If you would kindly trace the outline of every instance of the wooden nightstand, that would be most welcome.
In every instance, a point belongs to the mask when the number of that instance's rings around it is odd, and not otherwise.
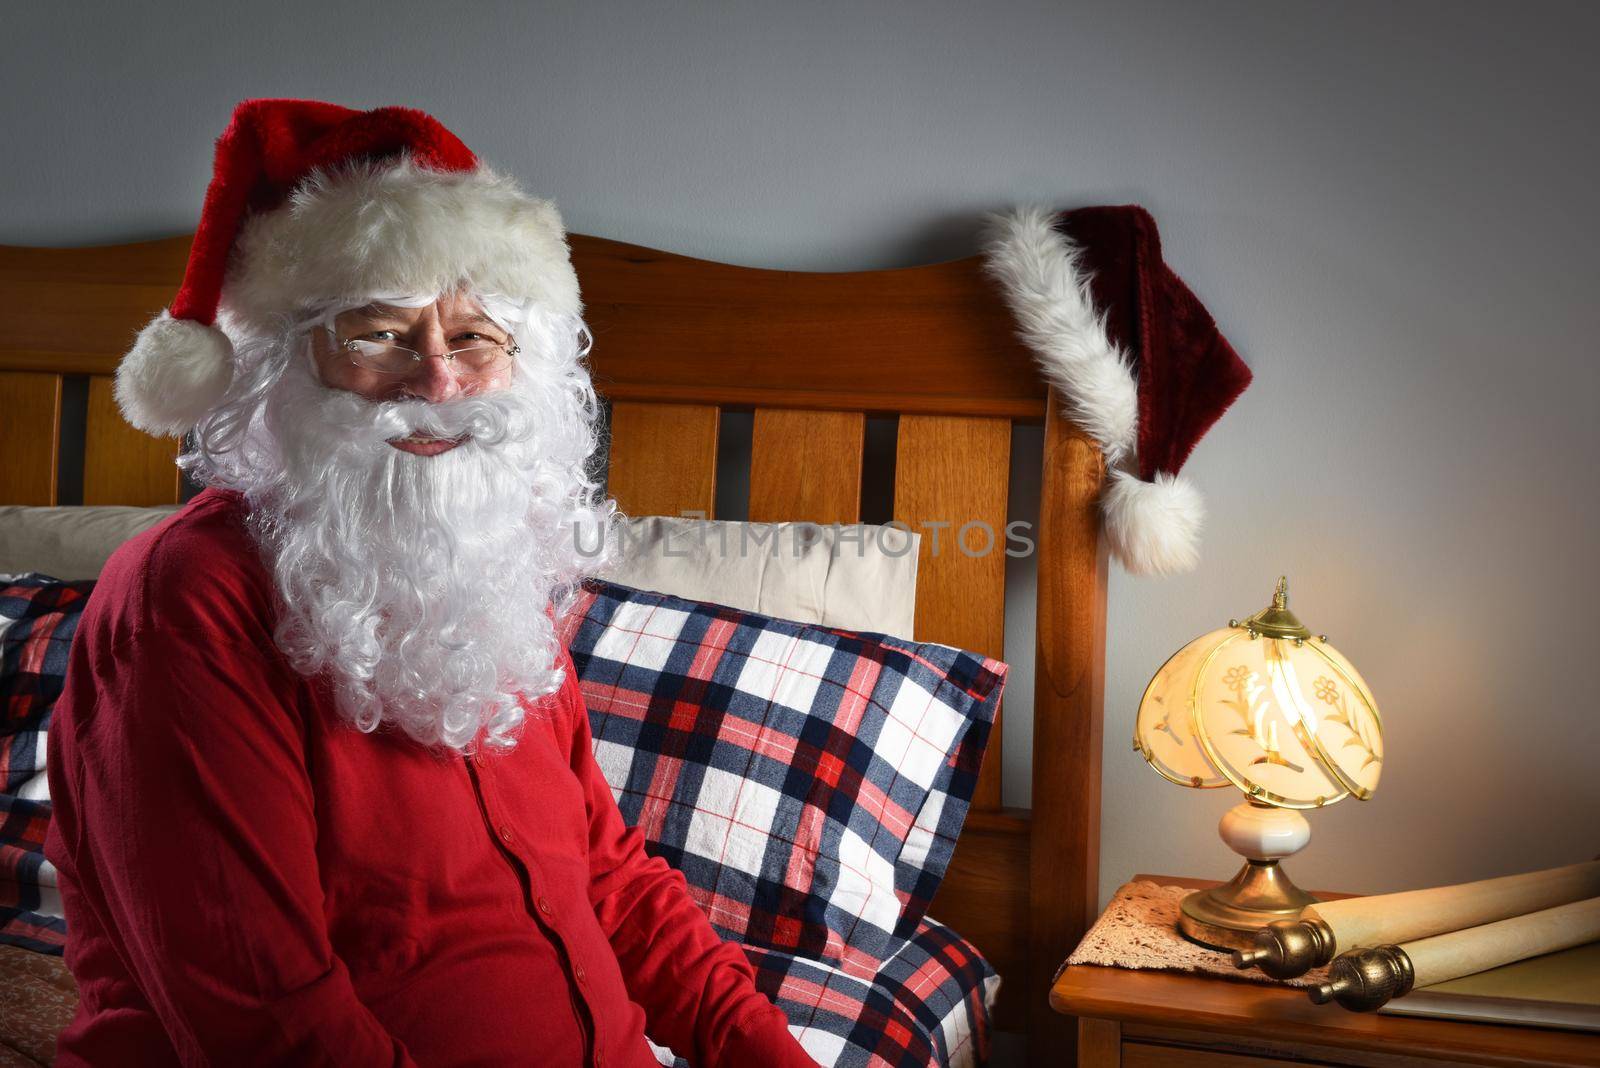
[[[1600,1035],[1349,1012],[1334,1006],[1314,1006],[1302,990],[1184,974],[1080,965],[1066,968],[1050,990],[1050,1003],[1058,1012],[1079,1017],[1078,1064],[1083,1068],[1262,1068],[1311,1064],[1419,1068],[1449,1064],[1567,1066],[1600,1066]],[[1211,886],[1214,882],[1140,875],[1135,877],[1174,885]]]

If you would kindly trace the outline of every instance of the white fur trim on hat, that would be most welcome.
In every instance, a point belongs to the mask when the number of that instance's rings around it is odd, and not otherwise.
[[[126,420],[135,427],[155,436],[181,437],[223,396],[232,378],[232,344],[220,329],[187,319],[175,319],[165,309],[143,328],[117,368],[113,394]]]
[[[1087,272],[1080,269],[1081,250],[1053,225],[1054,213],[1039,207],[1027,207],[1008,214],[991,217],[985,269],[1001,283],[1025,343],[1033,350],[1045,378],[1065,402],[1069,418],[1097,440],[1108,462],[1115,464],[1135,451],[1137,440],[1137,382],[1130,359],[1107,337],[1104,314],[1094,308]]]
[[[1154,482],[1142,482],[1134,472],[1138,432],[1138,384],[1131,360],[1108,336],[1104,313],[1094,308],[1089,275],[1081,266],[1082,249],[1054,226],[1055,213],[1041,207],[1028,207],[990,218],[985,268],[999,283],[1018,324],[1021,339],[1032,350],[1047,382],[1063,402],[1066,416],[1097,441],[1111,471],[1101,500],[1110,550],[1126,570],[1137,575],[1164,575],[1192,570],[1198,561],[1198,543],[1204,512],[1201,496],[1189,480],[1159,473]]]
[[[1158,473],[1152,482],[1143,481],[1130,471],[1112,470],[1101,501],[1110,548],[1126,570],[1133,574],[1161,576],[1192,571],[1199,561],[1199,537],[1205,517],[1201,495],[1191,482],[1183,477]]]
[[[560,215],[552,202],[523,194],[512,179],[481,165],[476,171],[448,172],[418,166],[406,154],[397,159],[351,161],[311,173],[278,209],[248,217],[237,237],[224,282],[221,300],[236,322],[246,329],[268,330],[310,304],[344,300],[363,303],[377,294],[412,295],[444,293],[465,280],[481,293],[537,303],[555,312],[576,315],[581,312],[578,285]]]

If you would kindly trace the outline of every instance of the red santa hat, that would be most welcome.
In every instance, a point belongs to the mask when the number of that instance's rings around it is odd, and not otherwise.
[[[145,327],[119,365],[114,393],[128,422],[151,434],[181,436],[223,397],[234,370],[230,335],[216,325],[220,313],[230,332],[266,333],[315,305],[333,301],[364,303],[377,295],[439,294],[466,283],[479,291],[577,316],[582,308],[560,216],[550,201],[527,196],[509,177],[494,172],[436,119],[418,110],[396,106],[360,111],[316,100],[254,99],[239,103],[225,132],[217,139],[213,171],[181,287],[171,304]]]
[[[1067,416],[1098,442],[1111,470],[1101,502],[1111,551],[1134,574],[1166,574],[1191,570],[1198,561],[1198,540],[1204,514],[1200,494],[1178,471],[1200,439],[1250,383],[1252,374],[1217,328],[1212,316],[1163,260],[1155,221],[1142,207],[1126,206],[1085,208],[1058,214],[1036,207],[994,218],[985,265],[1001,284],[1025,343],[1033,350],[1045,376],[1064,401]]]

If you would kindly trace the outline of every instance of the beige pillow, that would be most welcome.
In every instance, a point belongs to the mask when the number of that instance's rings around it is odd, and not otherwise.
[[[35,571],[63,580],[96,579],[108,558],[121,544],[178,511],[179,505],[144,508],[122,506],[52,507],[0,506],[0,574],[18,574]]]
[[[731,606],[785,619],[912,638],[919,535],[898,526],[823,526],[801,523],[763,524],[648,516],[625,518],[618,526],[619,563],[605,577],[622,584]],[[66,507],[0,506],[0,575],[36,571],[66,580],[96,578],[111,553],[123,542],[173,514],[179,506],[142,508],[114,506]]]
[[[920,535],[902,527],[859,524],[824,526],[806,523],[750,523],[670,517],[647,516],[626,518],[618,527],[619,563],[603,577],[628,586],[717,603],[784,619],[912,638]]]

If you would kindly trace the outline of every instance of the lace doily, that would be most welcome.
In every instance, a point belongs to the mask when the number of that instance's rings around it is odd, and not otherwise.
[[[1152,882],[1132,882],[1121,886],[1106,909],[1063,965],[1091,964],[1141,970],[1172,970],[1267,984],[1280,984],[1257,969],[1235,969],[1228,953],[1200,946],[1181,935],[1177,927],[1180,900],[1193,891],[1189,888],[1162,885]],[[1304,988],[1327,980],[1327,968],[1319,968],[1281,984]]]

